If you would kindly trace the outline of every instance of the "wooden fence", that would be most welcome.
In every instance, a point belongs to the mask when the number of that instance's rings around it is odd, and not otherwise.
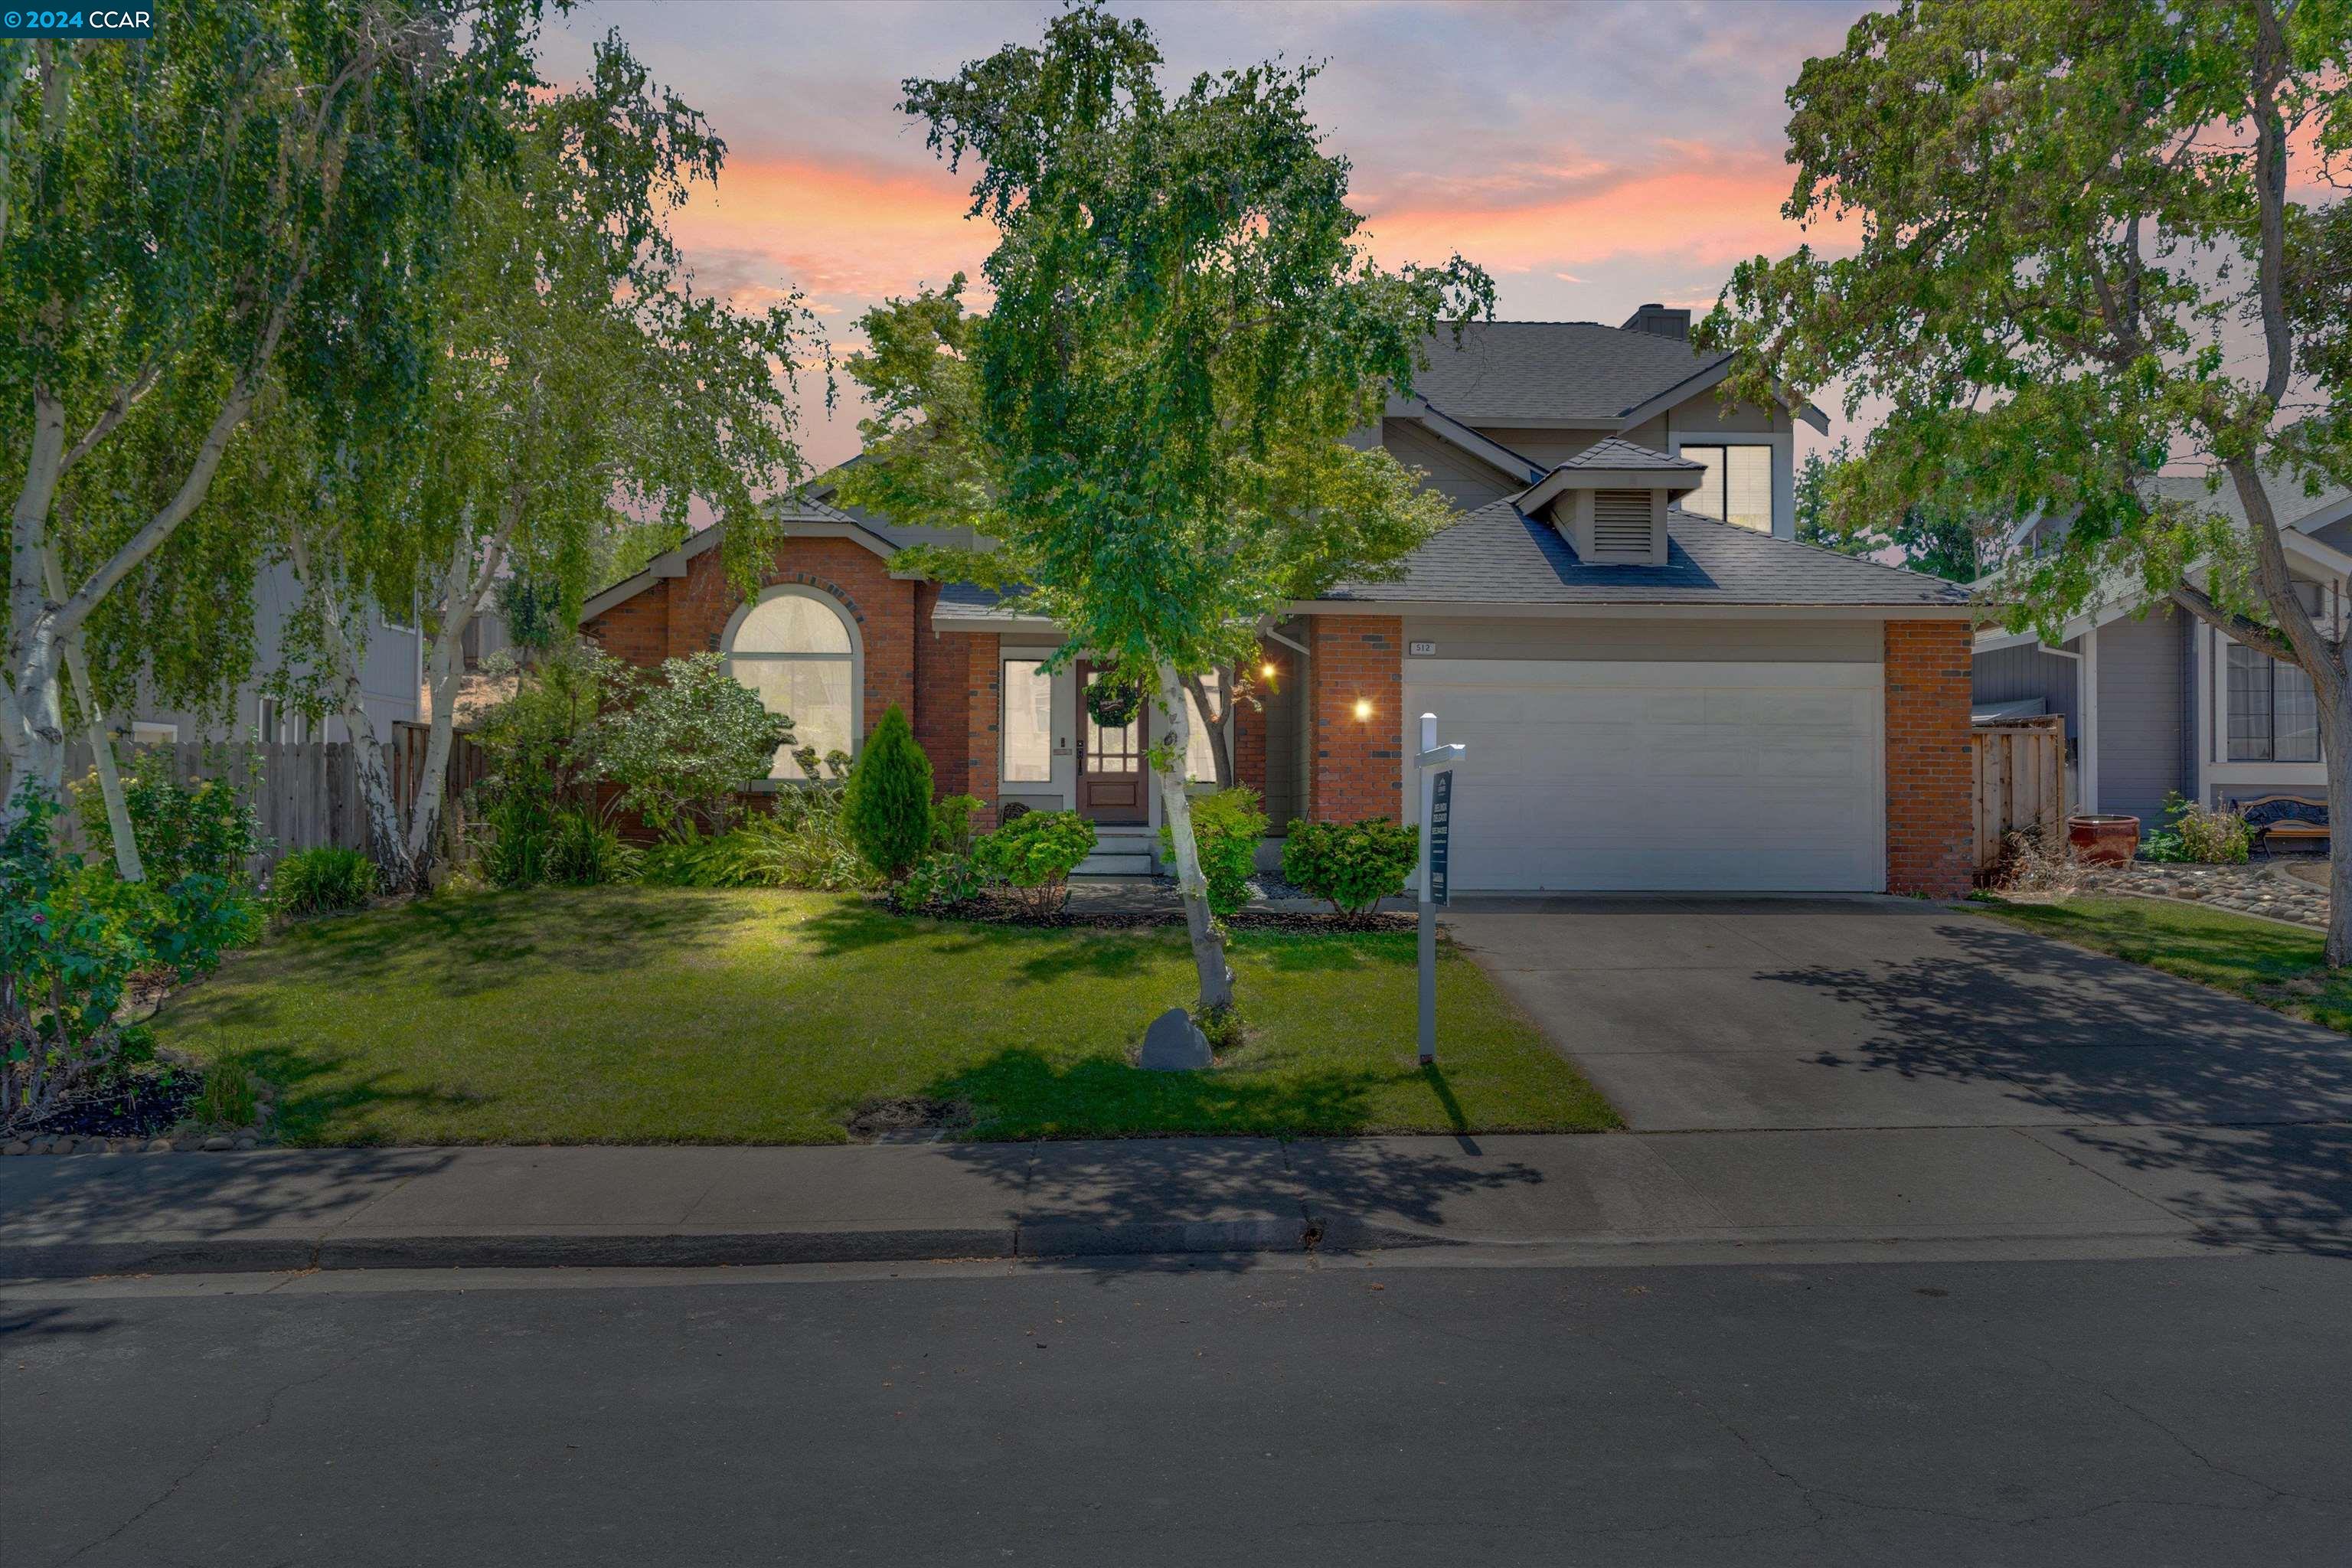
[[[250,798],[257,811],[263,849],[250,866],[256,875],[264,874],[285,856],[299,849],[326,846],[366,849],[367,820],[359,787],[356,748],[352,742],[186,742],[134,749],[165,754],[173,778],[182,781],[224,779]],[[427,725],[401,722],[387,751],[396,803],[405,817],[421,784],[430,731]],[[469,792],[487,772],[486,755],[463,735],[455,738],[445,785],[445,811],[457,817]],[[65,776],[69,784],[91,775],[94,754],[86,735],[68,745]],[[67,844],[87,851],[90,842],[69,795],[64,824]],[[134,748],[117,750],[127,766]]]
[[[2062,822],[2069,808],[2064,759],[2065,739],[2063,716],[2049,715],[1975,725],[1970,731],[1976,868],[1979,873],[1990,870],[1999,858],[2005,834],[2015,831],[2050,831]]]

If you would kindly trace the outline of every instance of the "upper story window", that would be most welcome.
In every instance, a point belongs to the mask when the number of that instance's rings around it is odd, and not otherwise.
[[[859,732],[860,650],[853,621],[833,599],[813,589],[790,584],[769,588],[755,604],[737,613],[725,640],[730,674],[760,695],[767,710],[791,717],[797,743],[820,754],[854,752]],[[779,748],[770,776],[797,780],[804,775],[787,750]]]
[[[1761,532],[1772,531],[1772,448],[1768,445],[1683,445],[1679,448],[1680,457],[1705,466],[1706,472],[1698,488],[1682,498],[1680,504],[1685,511],[1717,519]]]

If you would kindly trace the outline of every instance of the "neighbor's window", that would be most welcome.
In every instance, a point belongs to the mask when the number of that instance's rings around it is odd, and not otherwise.
[[[1003,780],[1007,783],[1049,783],[1052,770],[1052,680],[1039,658],[1011,658],[1003,661],[1002,680]]]
[[[1772,531],[1772,448],[1766,445],[1726,445],[1696,446],[1685,444],[1679,448],[1682,458],[1702,464],[1707,469],[1698,489],[1684,496],[1680,503],[1685,511],[1723,521],[1762,532]]]
[[[2315,694],[2308,673],[2295,666],[2279,661],[2253,648],[2234,643],[2227,645],[2226,684],[2228,761],[2317,762],[2321,758]]]
[[[857,737],[858,654],[848,618],[830,598],[796,587],[773,588],[740,618],[727,647],[730,674],[759,694],[768,710],[790,716],[798,745],[814,748],[820,756],[837,751],[853,753]],[[804,776],[785,748],[778,748],[770,776],[797,780]]]
[[[1214,784],[1217,775],[1208,731],[1208,722],[1200,703],[1187,691],[1189,726],[1186,762],[1186,776],[1189,781]],[[1202,683],[1213,708],[1223,707],[1222,671],[1212,670],[1202,676]]]

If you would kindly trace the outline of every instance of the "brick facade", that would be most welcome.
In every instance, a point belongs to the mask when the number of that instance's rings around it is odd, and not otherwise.
[[[966,674],[963,696],[966,728],[966,773],[961,793],[968,793],[982,802],[971,817],[975,831],[997,826],[1001,672],[999,638],[992,635],[963,635],[942,639],[964,644]]]
[[[1393,616],[1318,616],[1310,621],[1310,720],[1313,729],[1312,772],[1307,816],[1315,821],[1351,821],[1376,816],[1400,818],[1402,809],[1402,618]],[[1369,712],[1359,718],[1358,703],[1369,703]]]
[[[938,584],[891,579],[887,560],[850,540],[801,537],[781,542],[761,587],[795,584],[814,588],[839,603],[856,623],[863,658],[862,719],[868,731],[893,702],[906,710],[932,766],[938,794],[983,793],[977,784],[984,772],[992,803],[994,767],[992,697],[984,768],[971,747],[966,705],[971,686],[972,645],[985,642],[988,665],[993,664],[996,639],[931,634],[927,628]],[[707,551],[688,561],[685,576],[658,582],[584,624],[582,630],[615,657],[646,668],[695,652],[721,651],[727,625],[745,601],[722,570],[717,551]]]
[[[1255,789],[1263,801],[1267,784],[1266,714],[1250,698],[1259,680],[1255,672],[1264,657],[1263,650],[1256,652],[1235,683],[1237,697],[1232,703],[1231,747],[1235,783]],[[1272,700],[1272,693],[1260,691],[1257,696],[1263,700]]]
[[[1887,885],[1889,891],[1953,898],[1966,893],[1972,884],[1974,833],[1970,779],[1971,640],[1967,622],[1950,621],[1889,621],[1885,627],[1885,665]]]

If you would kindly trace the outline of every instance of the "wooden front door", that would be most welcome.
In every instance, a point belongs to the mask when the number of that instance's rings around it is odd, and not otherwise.
[[[1077,789],[1079,813],[1097,823],[1138,826],[1148,820],[1143,735],[1144,704],[1140,703],[1126,726],[1108,730],[1095,723],[1081,697],[1078,726],[1081,737]],[[1082,695],[1098,678],[1097,672],[1084,660],[1076,667]]]

